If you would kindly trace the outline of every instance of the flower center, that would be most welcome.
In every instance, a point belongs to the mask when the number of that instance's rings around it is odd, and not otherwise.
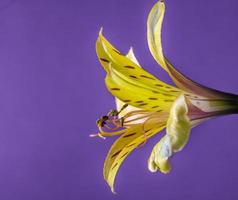
[[[91,135],[92,137],[97,136],[104,138],[104,136],[113,136],[125,133],[128,128],[136,126],[141,126],[141,132],[145,132],[147,125],[151,126],[151,124],[155,124],[155,123],[163,120],[168,117],[168,114],[159,112],[153,112],[145,110],[131,110],[122,115],[120,113],[127,108],[128,104],[124,104],[120,110],[119,111],[115,109],[111,110],[107,115],[103,116],[99,119],[96,121],[99,130],[99,134]]]

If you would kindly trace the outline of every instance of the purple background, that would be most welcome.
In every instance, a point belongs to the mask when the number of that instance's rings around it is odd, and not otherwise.
[[[189,143],[184,150],[173,158],[173,171],[167,175],[149,173],[147,169],[147,160],[153,146],[159,139],[159,135],[150,140],[144,148],[136,149],[121,166],[116,183],[117,196],[113,195],[103,179],[102,173],[103,163],[113,139],[102,140],[88,138],[89,134],[96,133],[95,120],[114,106],[113,98],[106,89],[103,81],[105,74],[98,61],[95,52],[95,42],[99,29],[103,25],[106,37],[124,53],[133,45],[140,63],[148,70],[167,82],[171,82],[168,76],[155,62],[149,52],[146,39],[146,18],[155,0],[102,0],[98,1],[68,0],[0,0],[0,164],[0,200],[48,200],[137,199],[163,199],[168,200],[189,199],[198,200],[202,199],[211,200],[225,199],[234,200],[238,199],[238,133],[237,116],[227,116],[208,121],[193,130]],[[229,92],[238,93],[237,64],[238,56],[238,0],[211,0],[207,1],[175,0],[167,0],[167,10],[163,32],[163,41],[165,53],[180,70],[193,79],[208,86]]]

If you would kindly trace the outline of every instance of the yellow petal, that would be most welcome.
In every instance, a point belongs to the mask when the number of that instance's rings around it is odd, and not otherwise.
[[[130,105],[144,109],[154,111],[167,111],[180,92],[181,91],[157,79],[152,75],[144,70],[139,66],[137,61],[135,61],[135,57],[131,59],[127,57],[130,56],[134,56],[131,51],[128,56],[123,55],[109,43],[101,33],[100,33],[96,44],[96,48],[99,59],[102,64],[107,72],[107,76],[105,80],[107,86],[110,92],[116,97],[122,101]]]
[[[134,62],[133,59],[128,58],[128,56],[132,56],[130,52],[129,51],[129,55],[125,56],[118,50],[109,43],[103,35],[101,31],[100,33],[96,43],[96,50],[98,57],[104,68],[109,69],[110,67],[117,73],[122,75],[125,80],[128,80],[133,83],[138,85],[139,86],[147,88],[153,88],[156,90],[160,89],[159,90],[163,93],[163,92],[167,92],[172,89],[176,90],[177,89],[172,86],[167,84],[159,80],[151,74],[146,71],[138,65],[138,61]],[[157,86],[161,84],[163,86]]]
[[[151,172],[155,172],[159,170],[163,173],[167,173],[170,171],[171,167],[169,162],[169,158],[173,155],[173,153],[180,151],[184,147],[188,140],[190,134],[191,124],[187,115],[188,111],[186,100],[184,96],[185,95],[180,95],[176,101],[174,103],[171,109],[169,118],[167,122],[166,129],[166,134],[154,147],[148,161],[148,167]]]
[[[160,1],[154,5],[149,14],[147,21],[147,35],[148,45],[152,55],[161,67],[169,73],[170,73],[168,69],[167,68],[163,54],[161,38],[162,30],[162,25],[164,17],[165,10],[165,6],[164,2]]]
[[[128,104],[145,110],[157,112],[169,112],[169,109],[176,98],[178,96],[167,94],[161,94],[154,91],[139,87],[140,86],[134,85],[132,84],[127,81],[126,81],[121,77],[114,73],[114,71],[111,71],[111,75],[110,76],[106,76],[105,82],[108,89],[113,95],[122,101],[128,103]]]
[[[119,113],[119,117],[121,117],[127,114],[128,113],[133,111],[140,110],[139,108],[129,105],[126,108]],[[140,66],[138,61],[134,54],[133,49],[132,47],[131,47],[127,55],[125,56],[127,57],[132,61],[138,65],[139,66]],[[116,107],[119,112],[122,108],[127,102],[124,102],[117,98],[115,98],[116,106]]]
[[[114,190],[114,183],[116,175],[121,165],[124,160],[132,151],[133,150],[148,139],[160,131],[164,128],[165,128],[165,122],[161,122],[161,123],[155,120],[152,120],[151,123],[147,124],[143,131],[142,126],[136,126],[132,127],[115,142],[112,146],[108,154],[104,164],[104,177],[108,184],[111,188],[112,192],[116,192]]]
[[[163,1],[159,1],[154,5],[149,14],[147,21],[147,38],[148,44],[150,51],[154,58],[163,69],[166,70],[176,85],[181,89],[187,92],[195,94],[201,96],[209,98],[218,98],[222,99],[229,98],[233,99],[234,95],[227,93],[221,92],[211,88],[209,88],[198,83],[194,81],[193,81],[184,75],[172,65],[163,53],[162,42],[162,36],[161,38],[162,31],[162,27],[165,11],[165,4]]]
[[[148,168],[151,172],[155,172],[159,170],[163,173],[167,173],[169,172],[171,168],[170,164],[168,160],[169,158],[172,154],[172,148],[170,139],[171,138],[166,135],[163,137],[162,137],[160,141],[154,146],[151,154],[148,161]]]
[[[173,151],[174,152],[181,150],[187,142],[187,141],[189,137],[191,126],[190,121],[187,114],[188,114],[188,109],[186,101],[184,95],[180,95],[176,100],[173,105],[171,109],[169,118],[167,122],[167,128],[166,130],[168,137],[169,135],[171,139],[171,143]]]

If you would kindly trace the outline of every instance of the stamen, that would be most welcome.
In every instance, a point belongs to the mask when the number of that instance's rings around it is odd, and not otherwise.
[[[142,119],[150,117],[150,118],[155,116],[155,117],[157,116],[158,118],[162,118],[166,117],[167,114],[166,113],[162,113],[147,111],[142,112],[140,111],[133,111],[129,113],[124,116],[124,122],[125,126],[127,122],[128,123]],[[135,115],[139,115],[138,117],[134,118],[131,117],[137,116]],[[133,119],[130,119],[128,118],[132,118]]]
[[[145,115],[147,116],[143,116],[135,118],[130,120],[124,121],[124,124],[128,123],[142,119],[143,119],[149,116],[150,115]]]
[[[118,116],[118,111],[115,109],[111,110],[108,114],[108,116]]]
[[[96,121],[96,123],[99,127],[103,127],[106,123],[106,121],[107,121],[109,117],[108,116],[104,116],[102,117]]]
[[[106,132],[102,130],[98,129],[100,130],[100,135],[103,136],[107,137],[108,136],[113,136],[118,135],[124,133],[125,133],[126,130],[125,129],[113,132]]]
[[[119,115],[128,105],[128,104],[124,104],[118,113]]]
[[[151,111],[143,110],[139,110],[135,111],[132,111],[128,113],[125,115],[124,116],[125,119],[131,116],[138,114],[147,114],[145,113],[151,114],[152,112]]]
[[[124,120],[125,120],[122,116],[121,121],[121,127],[125,126],[124,125]]]
[[[119,112],[115,109],[111,110],[108,114],[108,115],[102,117],[98,120],[97,121],[97,125],[100,132],[101,133],[95,134],[90,135],[90,137],[97,137],[95,136],[101,137],[105,139],[104,136],[113,136],[124,133],[125,131],[126,130],[121,128],[123,128],[124,120],[124,118],[119,118],[118,115],[120,112],[128,106],[128,104],[124,104],[126,105],[123,105]]]
[[[142,124],[143,134],[146,134],[145,127],[144,129],[145,126],[151,118],[157,118],[161,117],[161,113],[159,115],[157,112],[153,112],[144,110],[140,110],[132,111],[119,118],[119,114],[128,106],[128,104],[124,104],[118,112],[116,109],[111,110],[107,115],[102,117],[98,120],[97,119],[97,124],[99,131],[99,133],[90,135],[90,137],[100,137],[104,139],[108,136],[113,136],[125,133],[130,126],[134,124]],[[163,116],[162,116],[163,119],[165,117]],[[143,121],[138,121],[138,120],[142,120]]]

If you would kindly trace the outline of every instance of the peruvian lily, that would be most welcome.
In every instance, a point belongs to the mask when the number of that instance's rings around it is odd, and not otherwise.
[[[147,38],[150,51],[153,57],[162,68],[167,71],[177,87],[164,83],[140,67],[140,66],[131,48],[127,56],[121,53],[113,46],[109,43],[100,31],[96,44],[96,51],[100,62],[107,74],[105,80],[107,88],[116,99],[116,108],[101,118],[97,121],[99,133],[91,136],[105,137],[119,135],[121,135],[112,146],[108,154],[104,164],[104,178],[114,193],[114,181],[119,168],[124,160],[136,147],[144,145],[147,140],[161,131],[166,128],[166,133],[154,147],[148,161],[148,167],[151,172],[159,171],[163,173],[167,173],[171,170],[170,161],[171,156],[177,152],[182,150],[188,141],[191,129],[205,120],[218,116],[229,114],[238,113],[238,96],[233,94],[223,92],[206,87],[191,80],[185,76],[175,68],[172,65],[164,55],[161,42],[161,31],[165,10],[165,5],[163,1],[159,1],[153,7],[148,17],[147,26]]]

